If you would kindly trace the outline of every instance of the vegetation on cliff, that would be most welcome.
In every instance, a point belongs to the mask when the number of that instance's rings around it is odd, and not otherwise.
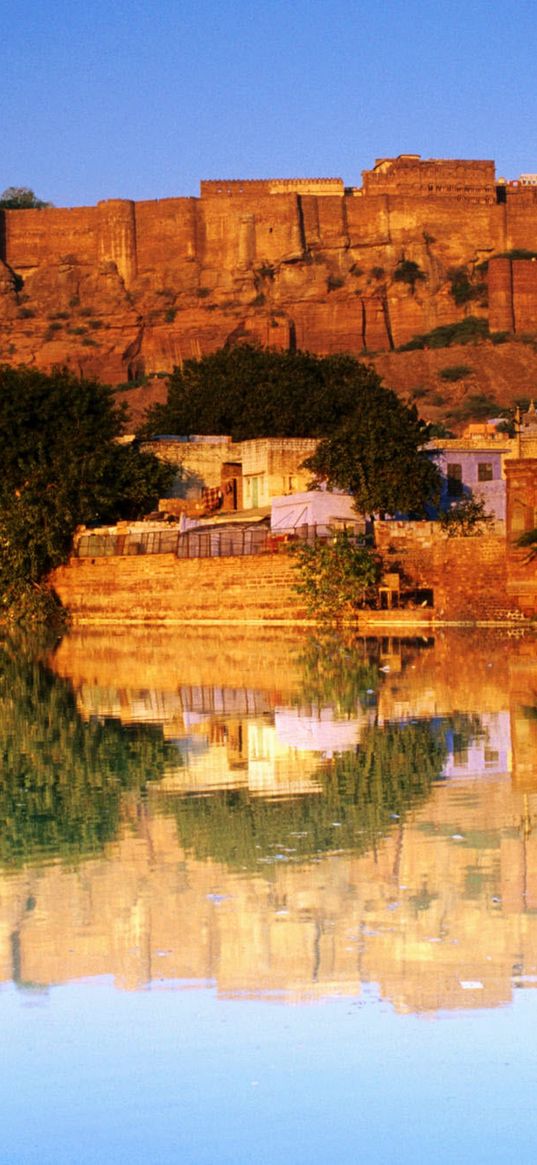
[[[44,582],[49,571],[65,559],[77,524],[137,517],[154,507],[159,496],[167,491],[174,472],[150,454],[116,443],[123,424],[123,410],[114,403],[112,389],[62,370],[49,375],[34,369],[0,366],[0,461],[3,469],[0,484],[0,613],[16,619],[50,612],[50,595]]]

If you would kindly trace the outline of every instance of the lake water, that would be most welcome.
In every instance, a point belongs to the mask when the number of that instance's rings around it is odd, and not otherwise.
[[[0,1011],[3,1063],[1,1165],[177,1165],[439,1162],[534,1162],[537,1155],[534,1103],[537,1073],[537,639],[528,633],[447,631],[424,638],[353,638],[188,627],[163,631],[74,632],[53,649],[6,639],[0,641]]]

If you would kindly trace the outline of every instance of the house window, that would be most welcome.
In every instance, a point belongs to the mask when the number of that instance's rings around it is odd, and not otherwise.
[[[447,465],[447,475],[448,497],[453,498],[460,498],[463,494],[462,471],[462,465],[457,463],[453,463]]]
[[[478,463],[478,481],[481,482],[491,481],[493,478],[493,468],[492,463],[486,462]]]

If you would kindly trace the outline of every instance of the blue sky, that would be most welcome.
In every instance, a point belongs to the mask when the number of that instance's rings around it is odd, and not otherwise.
[[[372,165],[374,158],[409,151],[425,156],[494,158],[499,176],[514,177],[525,171],[537,171],[537,94],[536,75],[537,7],[532,0],[369,0],[250,0],[91,0],[86,4],[58,0],[0,1],[0,191],[9,185],[27,185],[59,206],[92,204],[103,197],[151,198],[197,194],[201,177],[340,176],[348,185],[359,184],[361,170]]]

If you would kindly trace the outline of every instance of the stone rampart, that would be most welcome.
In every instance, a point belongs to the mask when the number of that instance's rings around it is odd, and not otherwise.
[[[469,308],[454,301],[449,272],[459,267],[474,275],[481,260],[519,248],[532,248],[537,230],[537,189],[506,184],[496,189],[493,162],[432,160],[406,156],[382,160],[364,175],[363,190],[346,189],[339,178],[203,181],[200,197],[135,202],[125,199],[109,199],[89,208],[0,211],[0,359],[49,369],[63,364],[113,383],[171,370],[174,365],[241,340],[279,349],[299,347],[322,355],[342,351],[360,354],[393,351],[416,335],[462,318]],[[490,329],[523,332],[537,329],[536,273],[523,263],[490,259]],[[413,287],[396,277],[401,258],[415,263],[423,277]],[[473,312],[486,318],[486,304],[476,301]],[[99,321],[88,330],[87,319]]]

